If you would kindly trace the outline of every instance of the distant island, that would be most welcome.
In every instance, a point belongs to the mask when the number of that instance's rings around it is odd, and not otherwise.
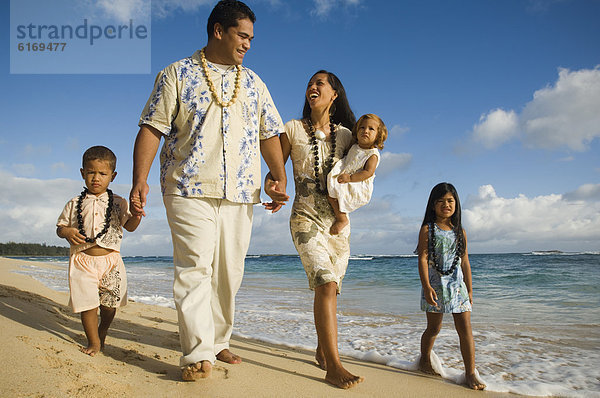
[[[0,243],[0,256],[69,256],[69,247],[51,246],[45,244],[29,243],[21,243],[9,242],[7,243]]]

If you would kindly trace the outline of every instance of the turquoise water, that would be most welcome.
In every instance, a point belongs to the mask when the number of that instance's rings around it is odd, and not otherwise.
[[[590,396],[600,397],[600,253],[508,254],[470,255],[473,276],[474,302],[472,320],[476,349],[477,368],[490,389],[531,395]],[[343,354],[410,370],[419,353],[419,338],[425,326],[425,315],[419,310],[420,287],[416,256],[352,256],[343,285],[338,307],[340,349]],[[309,289],[303,269],[297,256],[247,256],[244,281],[237,298],[235,334],[281,344],[314,349],[316,342],[312,313],[313,294]],[[172,307],[172,257],[125,257],[131,299],[141,302]],[[446,317],[442,331],[434,348],[450,380],[462,371],[462,361],[458,347],[458,339],[450,317]],[[31,258],[35,260],[55,262],[62,269],[49,271],[35,266],[24,270],[54,289],[66,291],[67,258]]]

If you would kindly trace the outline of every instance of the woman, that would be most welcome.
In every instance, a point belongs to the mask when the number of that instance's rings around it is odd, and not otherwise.
[[[291,156],[292,160],[296,194],[290,220],[290,227],[294,243],[306,272],[311,290],[315,290],[314,303],[314,317],[318,340],[316,360],[321,368],[327,371],[325,380],[340,388],[349,388],[363,381],[362,377],[351,374],[341,364],[337,344],[337,295],[341,290],[341,283],[346,271],[350,252],[349,245],[350,225],[336,235],[329,234],[331,225],[335,222],[335,215],[327,199],[326,178],[334,163],[342,157],[352,143],[351,129],[355,122],[355,117],[349,106],[343,85],[333,73],[320,70],[309,81],[306,92],[302,120],[292,120],[285,124],[285,133],[280,136],[284,162]],[[269,210],[277,211],[282,204],[273,202],[265,205]],[[268,174],[266,184],[276,184]]]

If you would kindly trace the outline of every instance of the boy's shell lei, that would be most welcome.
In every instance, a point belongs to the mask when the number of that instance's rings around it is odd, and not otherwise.
[[[110,225],[110,221],[113,208],[113,192],[109,189],[107,189],[108,197],[108,204],[105,215],[104,225],[102,230],[94,237],[87,237],[85,233],[83,221],[82,210],[82,204],[83,200],[88,193],[88,189],[84,188],[78,198],[76,206],[76,211],[78,226],[79,233],[85,237],[85,242],[92,243],[102,236],[107,233]]]

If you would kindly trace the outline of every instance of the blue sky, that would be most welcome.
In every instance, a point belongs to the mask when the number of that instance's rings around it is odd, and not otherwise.
[[[337,74],[345,85],[354,114],[377,113],[391,130],[375,182],[373,202],[352,214],[352,253],[403,254],[412,252],[429,193],[437,182],[450,181],[458,188],[471,252],[524,252],[533,250],[600,251],[600,7],[599,1],[572,0],[540,1],[452,1],[306,0],[302,1],[260,0],[246,2],[256,12],[255,38],[243,64],[256,71],[267,84],[284,121],[300,116],[306,82],[321,67]],[[108,145],[119,157],[113,190],[127,198],[131,181],[131,157],[139,115],[151,91],[156,73],[168,64],[189,55],[206,44],[206,20],[215,1],[155,0],[152,5],[150,74],[10,74],[10,35],[1,35],[2,61],[0,105],[4,121],[0,141],[0,241],[66,243],[55,236],[54,226],[63,204],[81,190],[80,165],[82,152],[91,145]],[[170,236],[158,187],[158,169],[156,161],[150,176],[151,196],[147,217],[135,233],[126,235],[122,248],[125,255],[170,255]],[[294,253],[288,226],[289,206],[273,216],[256,207],[251,253]],[[78,2],[91,14],[117,19],[135,18],[140,0]],[[10,2],[2,2],[0,12],[6,31],[10,25]],[[106,62],[131,63],[127,55],[108,54]],[[293,192],[290,163],[288,192]]]

